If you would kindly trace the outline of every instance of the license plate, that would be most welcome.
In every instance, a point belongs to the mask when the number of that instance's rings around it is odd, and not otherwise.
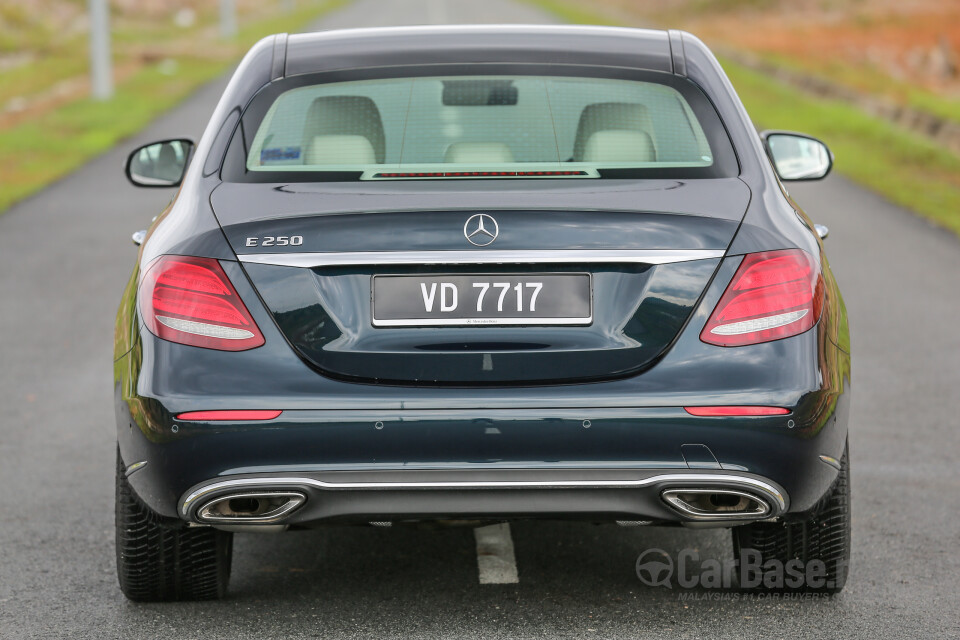
[[[372,321],[374,326],[514,325],[586,325],[592,322],[591,276],[587,273],[565,274],[468,274],[446,275],[375,275],[372,279]]]

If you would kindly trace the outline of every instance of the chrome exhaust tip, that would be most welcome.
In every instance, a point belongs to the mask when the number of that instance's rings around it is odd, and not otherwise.
[[[206,524],[272,524],[285,517],[305,503],[306,497],[303,493],[288,491],[280,492],[249,492],[221,495],[203,504],[196,512],[196,520]]]
[[[684,515],[697,520],[736,520],[743,519],[756,520],[773,516],[773,511],[768,501],[756,494],[747,491],[723,488],[684,488],[665,489],[660,495],[667,504]]]

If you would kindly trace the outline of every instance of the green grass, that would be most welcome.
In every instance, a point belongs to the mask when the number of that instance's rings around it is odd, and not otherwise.
[[[146,65],[117,86],[115,96],[107,103],[84,99],[70,102],[0,133],[0,212],[80,166],[91,158],[111,148],[119,141],[140,131],[152,120],[178,103],[200,86],[225,71],[233,61],[215,57],[176,57],[176,73],[166,73],[160,64]],[[278,32],[293,31],[304,26],[326,12],[344,4],[349,0],[330,0],[303,7],[285,15],[242,26],[235,42],[244,49],[263,36]]]
[[[720,60],[755,123],[762,128],[793,129],[824,139],[836,156],[835,170],[858,183],[960,235],[960,157],[919,136],[842,102],[815,98],[768,76],[727,60]],[[618,24],[591,11],[570,5],[562,0],[527,0],[567,21],[591,24]]]
[[[552,13],[563,21],[574,24],[585,24],[607,26],[625,26],[622,22],[617,21],[594,10],[578,5],[571,4],[564,0],[522,0],[528,4],[532,4]]]
[[[821,138],[831,147],[836,157],[836,170],[855,181],[880,193],[892,201],[924,216],[960,235],[960,158],[934,143],[842,102],[814,98],[796,89],[774,81],[763,74],[726,61],[721,61],[731,80],[755,122],[764,127],[799,130]]]
[[[912,85],[905,81],[893,78],[878,69],[862,65],[851,65],[845,61],[839,60],[817,67],[805,60],[794,59],[778,54],[762,54],[760,58],[767,62],[781,66],[793,71],[824,79],[838,85],[851,87],[865,93],[879,96],[896,97],[898,101],[907,106],[922,110],[946,120],[960,123],[960,99],[940,95],[922,87]]]
[[[181,71],[173,77],[163,75],[153,66],[138,72],[119,88],[114,98],[107,104],[85,99],[71,103],[0,134],[0,169],[4,178],[0,186],[0,210],[71,171],[88,159],[108,149],[121,139],[137,132],[155,117],[174,105],[196,87],[223,70],[223,63],[206,60],[180,62]]]

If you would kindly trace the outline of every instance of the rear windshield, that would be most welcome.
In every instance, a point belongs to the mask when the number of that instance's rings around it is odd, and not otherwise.
[[[390,180],[461,178],[551,178],[584,179],[607,177],[716,177],[736,174],[736,161],[716,113],[703,95],[688,82],[658,73],[673,84],[648,80],[558,75],[496,75],[492,74],[378,78],[316,83],[264,92],[244,117],[242,163],[233,162],[233,179],[260,181],[345,179]]]

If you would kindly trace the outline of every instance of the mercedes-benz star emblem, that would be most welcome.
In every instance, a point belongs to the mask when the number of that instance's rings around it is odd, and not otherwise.
[[[487,214],[476,214],[468,218],[464,226],[464,234],[467,240],[472,244],[476,246],[485,246],[490,244],[498,237],[499,231],[497,222],[493,217]]]

